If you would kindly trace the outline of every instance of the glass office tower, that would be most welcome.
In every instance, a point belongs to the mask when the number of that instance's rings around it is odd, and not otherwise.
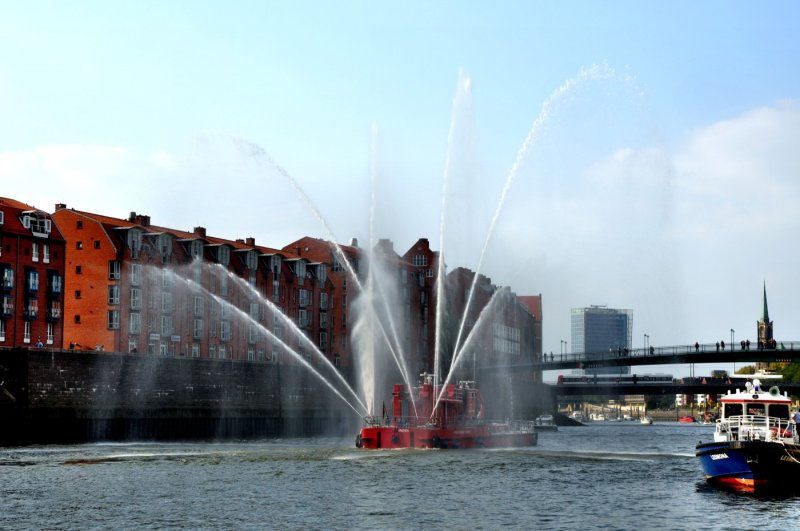
[[[572,308],[571,313],[571,340],[573,352],[587,354],[588,359],[613,352],[623,355],[631,348],[632,338],[632,310],[613,309],[602,306],[592,306],[585,308]],[[630,374],[630,366],[618,367],[586,368],[586,374]]]

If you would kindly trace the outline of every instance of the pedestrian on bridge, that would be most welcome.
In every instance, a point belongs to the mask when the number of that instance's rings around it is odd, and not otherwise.
[[[719,352],[720,348],[720,343],[718,340],[716,343],[716,351]]]
[[[694,347],[695,347],[695,351],[698,352],[699,350],[699,342],[695,342]]]

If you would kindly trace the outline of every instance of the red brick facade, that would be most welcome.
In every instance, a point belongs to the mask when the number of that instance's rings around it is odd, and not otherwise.
[[[0,346],[33,346],[39,337],[49,346],[180,357],[210,358],[272,362],[293,359],[291,352],[319,364],[318,351],[335,365],[347,369],[352,366],[351,336],[355,309],[352,305],[366,279],[368,259],[378,261],[386,276],[381,281],[391,307],[381,307],[395,317],[394,335],[413,373],[432,372],[435,354],[436,288],[439,256],[422,237],[400,256],[389,240],[380,240],[370,254],[354,243],[338,247],[324,240],[305,236],[280,250],[256,245],[253,238],[232,241],[209,236],[201,226],[190,232],[152,225],[149,217],[132,212],[127,220],[76,210],[59,203],[52,215],[10,199],[0,199],[3,216],[0,226],[0,265],[3,269],[3,307]],[[483,365],[523,363],[541,352],[541,297],[517,297],[509,292],[493,310],[490,324],[481,328],[471,347],[480,353]],[[461,316],[466,308],[466,296],[475,274],[459,267],[447,275],[442,341],[443,369],[448,369]],[[466,321],[462,344],[498,287],[481,274],[476,285],[475,298]],[[349,267],[356,271],[357,281],[350,276]]]
[[[12,199],[0,198],[0,299],[0,346],[5,347],[61,346],[63,334],[63,302],[65,241],[48,213]]]

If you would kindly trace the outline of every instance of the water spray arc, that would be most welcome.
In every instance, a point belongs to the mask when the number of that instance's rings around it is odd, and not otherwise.
[[[363,294],[364,288],[357,274],[335,237],[327,222],[306,193],[288,171],[278,164],[259,146],[240,139],[234,139],[240,148],[248,150],[249,154],[264,161],[286,179],[300,196],[323,228],[327,238],[334,247],[336,257],[345,268],[349,276]],[[408,371],[394,347],[381,323],[377,321],[377,327],[380,331],[406,384],[412,386]],[[395,338],[397,337],[396,328],[391,313],[388,309],[388,303],[383,299],[386,306],[388,319]],[[367,397],[368,404],[374,402]]]
[[[266,304],[273,314],[278,316],[284,324],[288,325],[294,335],[298,338],[311,349],[317,359],[321,361],[337,378],[346,388],[351,395],[355,398],[359,405],[366,410],[367,408],[347,381],[330,361],[319,349],[315,343],[299,328],[295,322],[291,319],[276,305],[266,297],[261,294],[257,289],[238,275],[233,274],[220,264],[213,264],[220,272],[227,275],[239,288],[256,297],[259,302]],[[270,336],[274,337],[274,332],[270,332]]]
[[[288,345],[280,338],[276,336],[273,332],[254,319],[248,314],[230,302],[209,291],[209,290],[190,278],[179,275],[171,268],[164,268],[162,273],[170,276],[175,281],[181,282],[185,286],[192,292],[202,293],[205,296],[213,300],[221,306],[233,311],[247,322],[254,325],[267,335],[270,339],[279,345],[312,374],[320,380],[337,396],[360,417],[363,417],[366,412],[366,408],[359,400],[357,404],[361,406],[361,411],[357,408],[326,378],[312,365],[307,360]],[[161,268],[152,268],[157,270]],[[354,395],[357,401],[358,397]]]
[[[490,223],[468,293],[465,309],[460,321],[456,340],[454,344],[453,359],[458,355],[467,318],[473,302],[475,289],[489,245],[506,198],[515,178],[518,173],[532,146],[539,137],[540,129],[550,116],[554,105],[572,91],[582,82],[605,77],[613,76],[613,71],[607,67],[596,66],[579,71],[578,76],[567,81],[558,88],[543,104],[539,114],[535,120],[518,152],[515,160],[503,186],[493,217]],[[436,401],[436,405],[440,401],[446,388],[442,387]]]

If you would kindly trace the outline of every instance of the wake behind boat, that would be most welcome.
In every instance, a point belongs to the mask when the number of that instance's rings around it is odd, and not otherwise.
[[[721,416],[716,422],[713,442],[699,443],[696,448],[696,455],[700,459],[708,484],[750,493],[794,486],[800,473],[800,442],[796,425],[790,418],[791,401],[786,394],[782,395],[776,386],[767,391],[762,390],[760,380],[756,379],[752,383],[747,381],[745,390],[730,393],[721,399],[722,409]]]
[[[433,378],[425,373],[420,387],[409,389],[405,384],[394,384],[393,391],[392,417],[385,416],[381,419],[368,417],[356,438],[356,447],[370,449],[401,448],[488,448],[533,446],[537,444],[538,437],[533,421],[488,421],[483,418],[483,402],[480,392],[471,381],[445,385],[443,396],[434,409],[434,405],[441,387],[433,384]],[[413,403],[410,394],[414,393]]]

